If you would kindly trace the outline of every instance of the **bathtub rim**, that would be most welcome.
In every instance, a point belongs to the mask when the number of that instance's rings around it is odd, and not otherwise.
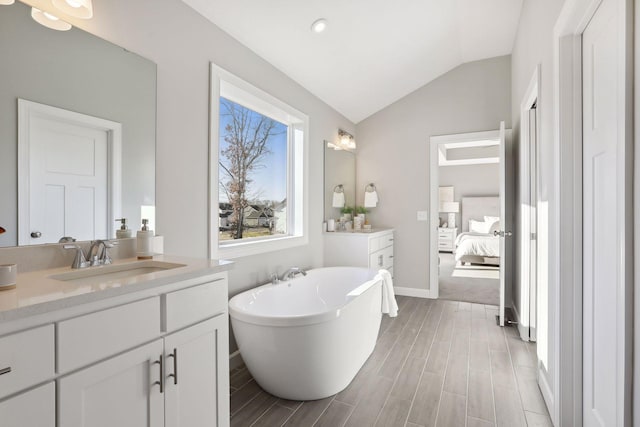
[[[325,311],[310,314],[294,315],[260,315],[254,314],[240,308],[234,303],[234,299],[244,294],[251,293],[267,287],[276,286],[287,285],[287,282],[276,284],[266,284],[245,291],[238,294],[230,299],[228,304],[229,310],[229,315],[232,321],[240,321],[246,323],[262,326],[285,327],[293,327],[317,324],[327,322],[339,318],[341,314],[341,311],[353,304],[361,297],[374,289],[378,283],[382,288],[382,279],[377,275],[363,283],[356,286],[353,290],[362,289],[359,295],[355,297],[342,306]],[[375,270],[359,267],[347,267],[367,270],[376,272]]]

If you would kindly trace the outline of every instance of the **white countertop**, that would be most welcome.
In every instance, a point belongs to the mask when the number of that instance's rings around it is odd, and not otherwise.
[[[370,231],[352,231],[354,230],[348,231],[339,231],[331,232],[326,231],[322,233],[326,235],[343,236],[369,236],[381,234],[391,232],[395,230],[392,228],[375,228]]]
[[[16,288],[9,290],[0,291],[0,322],[4,322],[41,314],[74,306],[169,284],[229,270],[234,265],[232,261],[218,260],[196,259],[163,255],[153,256],[153,261],[183,264],[185,266],[123,278],[114,279],[94,284],[80,284],[50,278],[54,275],[76,271],[66,267],[22,273],[17,276]],[[116,260],[112,265],[132,263],[138,262],[136,258]],[[97,266],[88,269],[99,269],[103,267]]]

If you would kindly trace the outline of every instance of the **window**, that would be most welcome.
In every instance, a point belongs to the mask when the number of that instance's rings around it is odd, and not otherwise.
[[[308,117],[275,98],[212,64],[211,147],[211,257],[216,258],[232,258],[287,248],[308,243],[306,220],[306,139],[308,132]]]

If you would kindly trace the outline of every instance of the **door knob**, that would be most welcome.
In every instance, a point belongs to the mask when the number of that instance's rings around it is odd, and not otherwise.
[[[42,235],[42,233],[38,231],[33,231],[35,232],[31,232],[30,236],[33,238],[40,238]]]

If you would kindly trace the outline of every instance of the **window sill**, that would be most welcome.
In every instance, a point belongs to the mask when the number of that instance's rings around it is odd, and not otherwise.
[[[219,246],[212,251],[212,258],[219,259],[233,259],[292,248],[308,244],[308,236],[286,236],[281,237],[255,241],[250,241],[234,243],[229,243]]]

